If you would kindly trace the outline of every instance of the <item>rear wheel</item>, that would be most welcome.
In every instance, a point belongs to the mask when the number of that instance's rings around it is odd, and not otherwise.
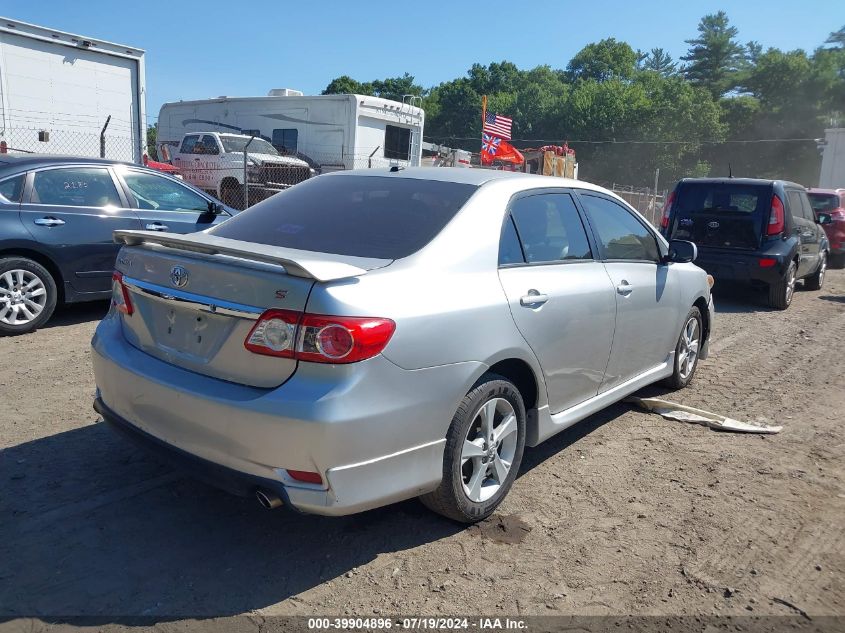
[[[824,282],[824,278],[827,266],[827,254],[823,251],[820,256],[820,260],[816,272],[805,280],[805,288],[809,290],[820,290],[822,287]]]
[[[51,316],[55,308],[58,294],[56,284],[50,273],[41,264],[26,258],[13,257],[0,259],[0,335],[14,335],[28,333],[43,325]]]
[[[679,389],[687,386],[691,381],[696,370],[700,351],[703,341],[703,322],[701,313],[698,307],[693,306],[688,314],[676,345],[673,374],[665,381],[668,386],[674,389]]]
[[[796,263],[791,261],[785,275],[780,281],[770,285],[769,290],[769,305],[774,308],[783,310],[789,307],[793,298],[795,286],[797,268]]]
[[[495,374],[486,374],[464,398],[454,416],[448,432],[444,452],[443,477],[437,489],[419,498],[430,509],[449,518],[466,523],[478,522],[492,514],[507,494],[519,470],[524,448],[526,431],[526,416],[522,396],[512,383]]]

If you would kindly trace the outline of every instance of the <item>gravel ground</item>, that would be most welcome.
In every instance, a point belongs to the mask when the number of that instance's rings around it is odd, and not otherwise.
[[[114,616],[143,615],[163,620],[242,614],[481,614],[794,615],[845,615],[845,429],[845,345],[845,271],[831,271],[822,292],[798,291],[788,312],[769,311],[760,296],[718,288],[716,335],[710,360],[702,363],[690,388],[666,397],[745,420],[784,424],[783,433],[773,436],[727,434],[673,422],[617,404],[527,453],[520,476],[496,517],[469,529],[431,515],[416,500],[351,517],[335,519],[263,511],[254,500],[235,498],[183,478],[113,434],[90,409],[94,389],[88,346],[103,304],[67,308],[46,328],[29,336],[0,339],[0,579],[0,616]],[[645,395],[664,395],[664,390],[650,387]]]

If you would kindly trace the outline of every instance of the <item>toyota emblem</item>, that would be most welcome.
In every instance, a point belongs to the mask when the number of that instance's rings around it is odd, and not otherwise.
[[[187,285],[189,278],[188,270],[181,266],[172,266],[170,273],[170,282],[176,287],[181,288]]]

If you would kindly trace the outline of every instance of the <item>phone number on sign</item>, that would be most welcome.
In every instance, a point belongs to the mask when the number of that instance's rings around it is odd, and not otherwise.
[[[395,628],[402,630],[436,630],[467,629],[471,627],[467,618],[442,618],[432,617],[430,618],[404,618],[394,621],[389,618],[309,618],[307,622],[308,629],[330,629],[351,630],[356,629],[383,630]]]

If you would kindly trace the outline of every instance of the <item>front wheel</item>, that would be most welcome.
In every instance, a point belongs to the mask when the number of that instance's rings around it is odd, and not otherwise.
[[[827,268],[827,256],[825,252],[821,252],[820,257],[819,264],[815,273],[805,280],[805,288],[809,290],[819,290],[823,287],[825,273]]]
[[[494,374],[486,374],[464,398],[458,408],[447,433],[443,467],[443,476],[439,488],[419,498],[428,508],[451,519],[465,523],[477,522],[491,515],[507,494],[515,479],[521,463],[526,435],[526,415],[521,394],[511,382]]]
[[[793,298],[796,280],[797,266],[795,262],[791,261],[784,277],[777,282],[770,285],[769,290],[769,305],[774,308],[783,310],[789,307]]]
[[[55,281],[50,273],[40,264],[27,258],[19,257],[0,258],[0,335],[15,335],[28,333],[43,325],[51,316],[55,308],[58,294]]]
[[[676,345],[673,374],[665,381],[668,386],[674,389],[684,388],[690,383],[696,370],[699,357],[700,349],[703,343],[703,332],[701,312],[698,307],[693,306],[688,314]]]

